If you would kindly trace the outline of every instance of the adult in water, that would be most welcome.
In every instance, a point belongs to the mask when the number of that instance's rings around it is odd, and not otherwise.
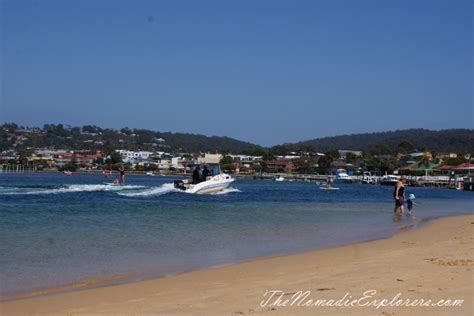
[[[395,201],[394,213],[397,213],[398,209],[400,209],[400,214],[404,213],[405,193],[405,188],[404,184],[405,182],[405,178],[403,175],[396,183],[393,196]]]
[[[121,181],[121,185],[124,186],[125,184],[125,169],[123,165],[122,164],[119,168],[120,175]]]

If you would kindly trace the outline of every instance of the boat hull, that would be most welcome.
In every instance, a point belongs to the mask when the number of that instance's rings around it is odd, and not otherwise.
[[[185,191],[189,193],[200,194],[208,194],[217,193],[229,187],[230,185],[234,180],[235,179],[231,179],[231,180],[223,182],[215,183],[208,184],[207,182],[204,186],[199,186],[199,184],[194,187],[187,190]]]
[[[208,194],[217,193],[229,187],[232,182],[234,182],[233,178],[226,174],[221,174],[212,177],[205,181],[201,182],[197,184],[190,184],[186,183],[181,180],[175,181],[175,187],[182,190],[187,193],[198,194]]]

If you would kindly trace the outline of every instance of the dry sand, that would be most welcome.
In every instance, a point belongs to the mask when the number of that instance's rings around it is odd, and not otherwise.
[[[341,314],[360,315],[474,315],[473,292],[474,244],[473,240],[474,214],[436,220],[418,229],[406,231],[391,238],[286,256],[270,257],[233,265],[196,271],[176,276],[139,282],[8,301],[0,303],[0,315],[6,315],[177,315],[313,315],[318,314],[337,315]],[[399,293],[402,299],[430,299],[436,302],[441,299],[464,299],[461,307],[403,307],[389,306],[380,308],[355,306],[349,307],[296,306],[297,302],[304,303],[311,299],[342,299],[347,292],[354,298],[361,298],[364,292],[372,289],[377,291],[372,300],[391,299]],[[292,298],[295,292],[308,290],[312,292],[306,300],[297,300],[293,306],[274,306],[275,298],[262,308],[261,304],[266,290],[280,290],[285,292],[281,301]]]

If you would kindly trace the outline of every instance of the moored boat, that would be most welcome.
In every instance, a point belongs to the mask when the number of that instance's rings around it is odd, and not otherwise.
[[[384,185],[395,185],[399,180],[399,176],[393,175],[386,175],[382,177],[381,184]]]
[[[337,169],[336,174],[336,178],[335,176],[334,182],[339,183],[352,183],[353,181],[353,177],[348,175],[347,171],[344,169]]]

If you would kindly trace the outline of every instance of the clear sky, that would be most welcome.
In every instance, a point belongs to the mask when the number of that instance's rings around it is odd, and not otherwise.
[[[368,132],[420,127],[434,129],[473,127],[473,1],[403,1],[257,1],[76,1],[47,1],[1,0],[1,87],[0,122],[16,122],[24,125],[41,126],[45,123],[60,123],[74,125],[94,124],[103,127],[124,127],[230,136],[264,145],[269,145],[347,133]]]

